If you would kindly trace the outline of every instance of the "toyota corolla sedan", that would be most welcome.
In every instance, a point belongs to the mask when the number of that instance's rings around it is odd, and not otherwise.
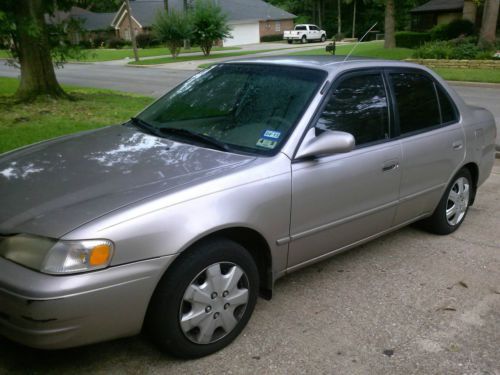
[[[220,64],[200,73],[178,86],[126,123],[54,139],[0,155],[0,334],[24,345],[46,349],[73,347],[147,332],[163,350],[178,357],[191,358],[207,355],[227,346],[239,335],[251,317],[258,295],[271,299],[274,282],[284,275],[417,221],[435,234],[448,234],[460,228],[479,188],[492,172],[496,129],[493,116],[485,109],[469,106],[437,75],[423,66],[400,62],[283,57],[234,61]]]

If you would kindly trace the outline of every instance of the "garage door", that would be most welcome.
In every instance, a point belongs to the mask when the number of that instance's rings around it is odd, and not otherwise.
[[[260,41],[259,22],[253,22],[255,23],[241,24],[230,24],[232,38],[225,39],[223,45],[226,46],[233,46],[259,43]]]

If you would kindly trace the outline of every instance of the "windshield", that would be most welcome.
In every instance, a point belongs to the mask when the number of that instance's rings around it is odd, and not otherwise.
[[[290,67],[250,64],[223,64],[202,72],[187,81],[155,102],[138,116],[138,120],[149,126],[154,133],[190,142],[200,143],[203,139],[197,135],[204,137],[203,145],[208,145],[207,141],[225,147],[225,150],[237,151],[268,155],[276,154],[326,77],[326,73],[320,70]]]

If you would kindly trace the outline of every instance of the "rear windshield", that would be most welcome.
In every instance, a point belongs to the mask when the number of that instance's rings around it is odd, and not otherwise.
[[[272,65],[248,64],[222,64],[211,69],[201,72],[155,102],[137,117],[168,135],[168,128],[181,129],[215,139],[232,150],[265,155],[273,155],[277,153],[326,77],[326,72],[320,70]]]

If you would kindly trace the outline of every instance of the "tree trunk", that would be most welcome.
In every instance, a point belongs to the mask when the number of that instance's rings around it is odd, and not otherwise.
[[[395,35],[395,29],[394,6],[394,0],[386,0],[385,19],[385,29],[384,33],[385,33],[384,37],[385,39],[384,44],[384,48],[396,48]]]
[[[322,0],[318,0],[317,7],[318,5],[318,24],[319,28],[322,28],[322,17],[323,19],[322,10]]]
[[[169,4],[168,0],[164,0],[164,8],[166,13],[170,12],[169,11]]]
[[[135,33],[130,4],[129,0],[125,0],[127,15],[130,31],[130,33],[135,62],[139,62],[139,57],[137,47],[136,37]]]
[[[21,71],[21,77],[19,86],[16,95],[20,100],[30,100],[41,95],[46,95],[58,98],[68,96],[60,86],[56,78],[52,61],[48,36],[44,18],[43,0],[16,0],[14,11],[14,18],[18,41],[18,53]]]
[[[339,37],[340,39],[340,34],[342,33],[341,20],[341,1],[343,0],[337,0],[337,11],[338,25],[338,29],[337,34]]]
[[[495,43],[496,39],[496,32],[498,15],[499,11],[500,1],[498,0],[485,0],[483,14],[482,19],[482,23],[480,32],[479,45],[484,47],[489,46]]]
[[[353,16],[352,33],[352,38],[355,38],[356,19],[356,9],[357,3],[356,5],[356,0],[354,0],[353,7]]]

